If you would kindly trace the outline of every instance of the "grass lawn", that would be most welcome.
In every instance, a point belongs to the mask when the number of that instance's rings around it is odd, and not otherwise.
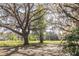
[[[60,44],[62,41],[62,43],[66,41],[55,40],[53,41],[46,40],[45,42],[44,40],[44,44]],[[39,41],[29,41],[29,43],[39,43]]]
[[[23,43],[23,41],[19,40],[14,41],[12,40],[9,40],[5,41],[0,41],[0,46],[13,46],[11,47],[17,46],[21,46]],[[62,43],[66,41],[55,40],[53,41],[46,40],[45,39],[44,44],[61,44],[62,41]],[[39,41],[29,41],[30,44],[35,43],[39,43]]]

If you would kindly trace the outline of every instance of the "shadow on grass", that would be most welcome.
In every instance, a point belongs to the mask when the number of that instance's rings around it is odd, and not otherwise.
[[[7,50],[4,52],[9,52],[4,55],[5,56],[11,56],[13,54],[17,53],[18,54],[22,54],[23,56],[33,56],[35,54],[31,54],[29,55],[29,52],[25,53],[18,51],[20,49],[24,49],[25,50],[29,48],[34,49],[41,48],[45,45],[43,44],[39,44],[35,43],[37,44],[31,44],[27,46],[23,47],[24,46],[18,47],[4,47],[3,51],[4,50]]]
[[[9,56],[13,54],[18,51],[18,47],[14,47],[16,48],[12,48],[6,49],[8,53],[8,51],[11,51],[4,56]],[[12,51],[10,50],[13,49]]]
[[[36,52],[33,52],[32,49],[34,50],[34,49],[38,50],[39,48],[43,48],[47,49],[44,47],[49,47],[47,46],[53,47],[53,45],[48,44],[50,45],[46,44],[34,43],[35,44],[31,44],[27,46],[23,47],[24,46],[14,47],[2,47],[5,48],[1,50],[4,50],[4,56],[9,56],[18,54],[19,55],[28,56],[32,56],[36,55]],[[58,47],[60,46],[58,46],[56,45]],[[21,49],[21,50],[20,51],[20,49]],[[29,51],[29,49],[30,49],[30,50]],[[6,52],[7,52],[7,53],[6,54]],[[54,45],[54,46],[55,46],[55,45]]]

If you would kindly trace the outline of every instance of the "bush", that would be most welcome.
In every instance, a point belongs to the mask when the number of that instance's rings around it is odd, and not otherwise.
[[[37,36],[35,35],[30,34],[29,36],[29,40],[32,41],[36,41],[37,40]]]
[[[65,52],[69,52],[70,54],[75,56],[79,56],[79,42],[78,44],[79,38],[79,28],[78,28],[74,30],[73,29],[72,33],[65,36],[65,40],[67,41],[65,47],[64,45],[64,50]]]
[[[17,40],[18,39],[16,35],[14,34],[10,34],[9,36],[8,34],[8,39],[11,40]]]

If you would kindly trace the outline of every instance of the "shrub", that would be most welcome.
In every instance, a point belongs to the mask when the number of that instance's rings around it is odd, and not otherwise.
[[[14,34],[10,34],[9,36],[8,34],[8,39],[11,40],[17,40],[18,39],[16,35]]]
[[[65,36],[65,40],[67,41],[65,46],[64,47],[64,51],[67,52],[68,52],[72,55],[74,55],[79,56],[79,42],[78,44],[79,38],[79,28],[78,28],[74,30],[73,29],[72,33]]]
[[[29,40],[32,41],[36,41],[37,40],[37,36],[35,35],[30,34],[29,36]]]

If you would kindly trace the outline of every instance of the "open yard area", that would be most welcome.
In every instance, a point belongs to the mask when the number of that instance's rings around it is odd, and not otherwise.
[[[65,54],[62,52],[62,48],[63,48],[61,44],[61,41],[44,41],[44,43],[42,44],[39,43],[39,41],[30,41],[30,45],[26,47],[21,47],[21,45],[24,43],[21,41],[12,41],[8,40],[10,41],[0,41],[0,47],[1,45],[0,50],[0,56],[55,56],[59,55],[57,56],[62,55],[67,55],[69,54]],[[16,46],[20,46],[20,47],[16,47]],[[64,42],[64,41],[63,40],[63,42]]]
[[[38,44],[36,45],[31,45],[25,48],[17,47],[0,47],[0,56],[69,56],[69,54],[63,53],[62,50],[63,47],[59,45],[55,44],[44,44],[42,45]]]
[[[0,46],[6,47],[7,46],[13,46],[14,47],[23,45],[23,41],[19,40],[9,40],[5,41],[0,41]],[[65,41],[56,40],[48,41],[50,40],[45,40],[43,44],[61,44],[65,42]],[[33,43],[35,44],[40,42],[38,41],[29,41],[30,44],[34,44]]]
[[[1,3],[0,6],[0,56],[21,56],[19,55],[24,56],[79,56],[79,3],[72,3],[74,4],[66,3],[68,4],[64,3],[63,4],[61,3],[20,3],[22,4],[18,3]]]

